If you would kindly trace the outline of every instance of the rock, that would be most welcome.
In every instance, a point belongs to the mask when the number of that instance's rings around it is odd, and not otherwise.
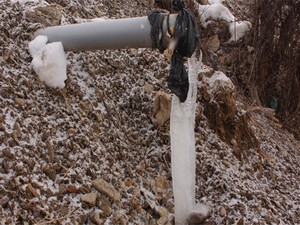
[[[37,7],[32,11],[27,11],[25,14],[26,19],[31,22],[34,23],[41,23],[46,26],[52,26],[59,25],[62,17],[61,9],[60,6],[56,5],[50,5],[52,6]]]
[[[212,212],[212,211],[208,206],[201,204],[197,204],[193,209],[189,216],[188,214],[187,223],[189,225],[195,225],[202,224],[205,220],[211,216]]]
[[[14,103],[19,106],[22,107],[24,107],[26,105],[27,101],[26,100],[21,98],[15,97],[14,99]]]
[[[242,217],[240,217],[234,225],[243,225],[244,223],[244,218]]]
[[[92,222],[96,224],[96,225],[100,225],[104,224],[103,219],[102,221],[100,212],[94,212],[91,216],[90,218]]]
[[[156,209],[157,212],[161,218],[164,217],[168,217],[169,213],[167,209],[161,206],[158,206]]]
[[[168,217],[160,217],[162,218],[158,219],[157,224],[158,225],[166,225],[168,221]]]
[[[43,169],[43,172],[52,180],[54,181],[56,178],[56,171],[52,168],[50,164],[46,165]]]
[[[6,149],[3,149],[2,153],[3,157],[9,158],[10,159],[14,159],[15,157],[15,155],[11,152],[9,148],[4,148]]]
[[[26,188],[27,192],[33,195],[33,197],[39,197],[40,196],[38,192],[35,190],[31,184],[28,184]]]
[[[0,131],[5,131],[5,127],[3,123],[1,121],[0,123]]]
[[[19,140],[19,135],[17,131],[15,129],[12,133],[12,136],[15,142],[16,141],[18,144]]]
[[[89,193],[90,191],[90,187],[88,185],[84,184],[80,186],[78,190],[82,193],[85,194]]]
[[[76,193],[80,190],[74,185],[68,185],[66,189],[68,192],[72,193]]]
[[[159,91],[156,94],[153,105],[153,113],[159,127],[163,126],[170,118],[171,106],[171,99],[169,95],[163,92]]]
[[[146,82],[144,86],[144,91],[147,93],[149,93],[154,90],[154,89],[153,85],[150,84]]]
[[[225,208],[226,207],[221,206],[219,210],[219,213],[221,217],[224,217],[225,216],[227,212]]]
[[[207,39],[204,44],[209,50],[213,52],[217,52],[220,46],[220,42],[221,43],[217,34],[216,34],[212,36]]]
[[[8,203],[10,200],[10,198],[6,196],[4,196],[0,198],[0,205],[1,207]]]
[[[200,3],[202,5],[207,5],[209,3],[208,0],[200,0],[199,4]]]
[[[99,203],[99,207],[102,211],[101,215],[104,217],[109,217],[111,215],[112,211],[111,205],[108,199],[104,198],[100,200]]]
[[[126,215],[122,215],[122,214],[115,213],[112,217],[112,224],[125,225],[129,224],[128,223],[128,219]]]
[[[93,180],[92,183],[93,187],[101,193],[105,194],[106,195],[111,198],[111,199],[115,201],[119,201],[121,197],[120,193],[110,184],[104,180],[100,179],[96,179],[98,180]]]
[[[49,161],[51,164],[54,160],[55,155],[55,151],[53,146],[51,142],[50,142],[48,139],[46,143],[47,145],[48,153],[49,157]]]
[[[170,188],[170,183],[165,176],[160,176],[155,179],[155,184],[156,188],[158,188],[162,190],[165,190]]]
[[[62,195],[60,196],[64,195],[65,192],[66,194],[67,189],[65,184],[60,184],[59,187],[59,195]]]
[[[97,193],[92,192],[92,193],[87,194],[83,195],[82,194],[81,201],[93,206],[97,205],[96,204],[97,197]]]
[[[108,58],[107,61],[108,64],[115,68],[121,68],[121,69],[125,67],[123,63],[121,62],[115,61],[114,59],[110,58]]]

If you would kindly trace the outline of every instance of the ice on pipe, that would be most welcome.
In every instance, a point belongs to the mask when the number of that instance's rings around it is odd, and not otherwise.
[[[66,59],[64,50],[63,46],[61,42],[55,42],[47,44],[48,39],[47,36],[40,35],[33,40],[29,43],[29,51],[33,59],[32,62],[32,66],[34,70],[37,74],[40,80],[44,82],[49,86],[55,88],[62,88],[66,85],[64,81],[67,79],[66,70]]]
[[[197,76],[200,68],[200,64],[197,61],[194,55],[189,60],[189,90],[187,98],[185,102],[181,104],[178,97],[174,95],[172,99],[172,103],[170,123],[171,149],[171,159],[172,175],[174,199],[175,211],[175,224],[178,225],[185,224],[188,216],[194,208],[195,204],[195,162],[196,158],[195,151],[195,135],[194,131],[197,87]]]

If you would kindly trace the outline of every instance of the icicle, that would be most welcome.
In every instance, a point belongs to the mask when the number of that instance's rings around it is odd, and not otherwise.
[[[179,98],[174,95],[172,99],[172,104],[170,124],[171,146],[171,154],[172,172],[173,188],[175,207],[175,221],[176,225],[182,225],[186,223],[186,219],[195,207],[195,158],[196,160],[195,151],[195,136],[194,131],[197,88],[197,76],[200,68],[200,64],[196,59],[195,54],[188,60],[189,72],[189,81],[190,85],[187,99],[184,103],[180,103]]]

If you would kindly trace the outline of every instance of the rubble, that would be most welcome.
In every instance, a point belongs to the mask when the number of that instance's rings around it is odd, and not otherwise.
[[[31,66],[31,57],[28,51],[28,45],[37,29],[53,24],[66,24],[84,22],[100,16],[105,19],[123,18],[146,15],[149,8],[148,1],[112,1],[108,0],[68,1],[50,0],[46,3],[59,5],[53,20],[43,16],[31,21],[26,14],[38,7],[45,7],[45,1],[28,1],[24,4],[7,1],[0,1],[0,87],[0,224],[55,224],[104,224],[174,224],[174,205],[171,185],[169,128],[167,118],[159,129],[153,114],[153,106],[156,93],[160,91],[169,94],[166,81],[169,71],[169,62],[157,50],[149,49],[112,50],[67,53],[67,68],[68,78],[63,89],[50,88],[39,81]],[[260,144],[260,152],[253,148],[251,144],[247,148],[248,157],[238,158],[235,152],[249,140],[238,135],[241,128],[236,129],[235,137],[227,125],[223,126],[225,140],[217,132],[230,118],[217,117],[222,121],[216,126],[211,125],[217,110],[207,111],[207,106],[214,103],[217,108],[227,105],[220,102],[217,104],[204,96],[204,79],[213,75],[215,69],[209,68],[206,74],[201,75],[198,82],[199,90],[196,113],[196,202],[209,205],[212,210],[211,217],[206,220],[205,224],[233,224],[243,220],[244,224],[262,224],[266,223],[289,224],[299,224],[299,148],[300,144],[288,131],[282,128],[272,119],[273,115],[269,110],[253,110],[251,103],[245,101],[238,91],[233,92],[232,105],[237,104],[235,114],[247,116],[247,123]],[[223,47],[222,37],[218,34],[221,43],[216,55],[223,54],[228,63],[225,67],[234,65],[236,59],[228,60],[227,49]]]

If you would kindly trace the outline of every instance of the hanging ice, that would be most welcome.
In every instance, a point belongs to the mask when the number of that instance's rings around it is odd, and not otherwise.
[[[175,205],[175,224],[185,224],[188,215],[192,210],[195,204],[195,138],[194,131],[195,113],[197,90],[197,77],[199,65],[193,55],[189,60],[189,80],[190,86],[187,99],[184,103],[180,103],[179,98],[174,95],[172,99],[172,103],[170,124],[171,146],[171,155],[172,171],[173,189]]]

